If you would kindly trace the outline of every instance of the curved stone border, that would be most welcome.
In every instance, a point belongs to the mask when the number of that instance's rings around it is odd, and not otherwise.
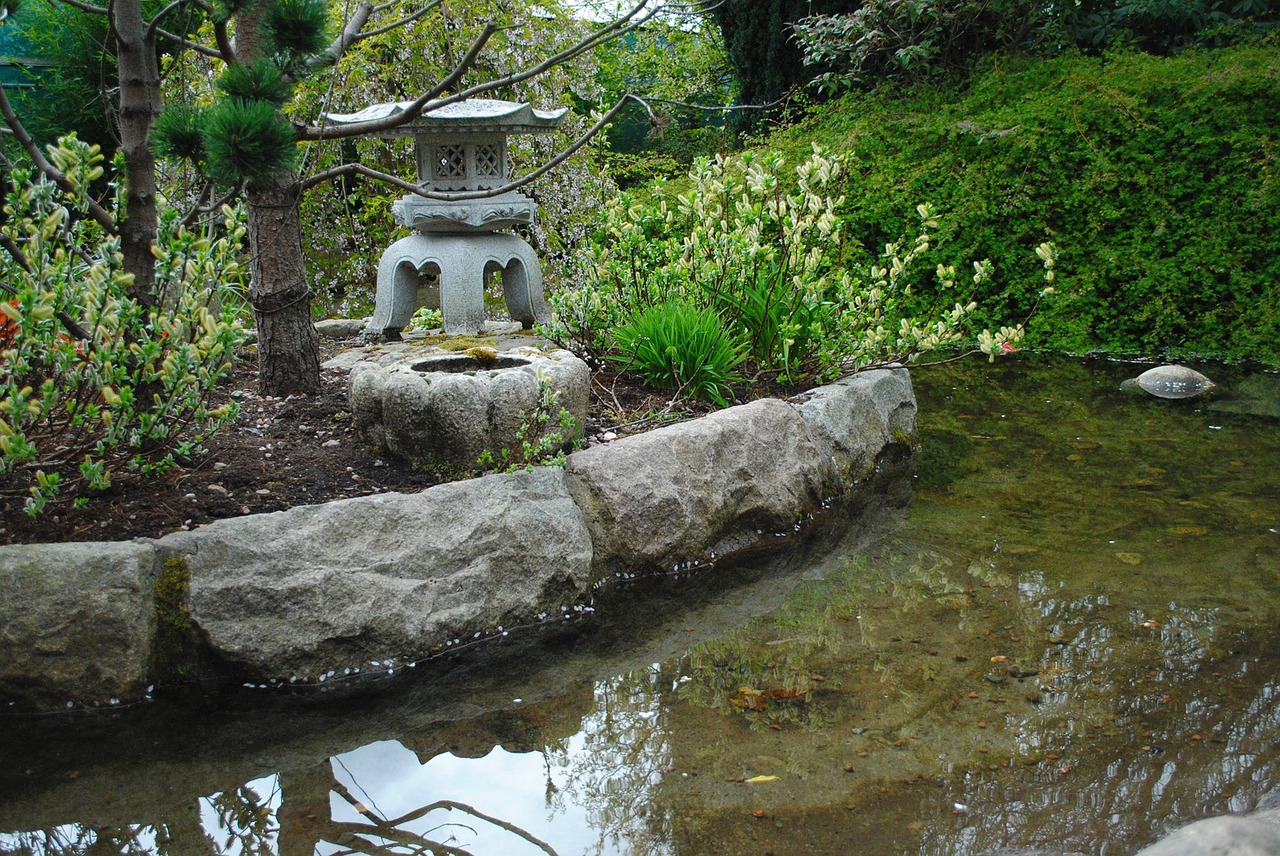
[[[594,592],[616,577],[668,571],[767,546],[831,500],[869,478],[886,453],[908,453],[916,438],[915,399],[906,369],[869,371],[815,391],[797,402],[762,400],[572,454],[565,469],[545,468],[443,484],[416,494],[381,494],[220,521],[156,540],[0,547],[0,702],[11,709],[34,710],[137,700],[157,674],[181,674],[197,660],[220,675],[266,684],[320,683],[360,669],[393,672],[449,647],[587,609]],[[157,587],[171,594],[159,610],[152,604]]]

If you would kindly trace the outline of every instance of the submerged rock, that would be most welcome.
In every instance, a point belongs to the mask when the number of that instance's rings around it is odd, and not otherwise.
[[[1168,399],[1190,398],[1214,388],[1215,384],[1209,378],[1198,372],[1185,366],[1169,365],[1161,365],[1142,373],[1136,378],[1125,380],[1121,385],[1120,389],[1130,389],[1139,388],[1155,396]]]

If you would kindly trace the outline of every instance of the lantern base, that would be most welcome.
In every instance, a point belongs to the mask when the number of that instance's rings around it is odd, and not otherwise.
[[[427,234],[417,233],[397,241],[382,256],[378,270],[374,313],[366,329],[367,337],[381,339],[396,339],[421,305],[442,310],[445,334],[474,334],[484,332],[484,291],[487,277],[500,273],[505,301],[511,318],[527,328],[551,320],[543,289],[542,271],[533,248],[521,238],[509,233],[477,232],[471,233]],[[421,288],[423,275],[438,274],[438,288]]]

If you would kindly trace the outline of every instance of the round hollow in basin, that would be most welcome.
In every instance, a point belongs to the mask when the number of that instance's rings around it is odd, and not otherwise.
[[[492,359],[479,358],[471,355],[461,354],[434,357],[414,363],[411,367],[413,371],[424,373],[439,372],[461,373],[491,370],[518,368],[530,365],[531,361],[527,358],[508,355],[500,355]]]

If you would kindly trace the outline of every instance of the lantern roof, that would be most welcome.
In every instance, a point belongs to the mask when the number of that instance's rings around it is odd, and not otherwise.
[[[538,110],[526,103],[492,99],[468,99],[424,112],[416,118],[394,128],[372,132],[368,136],[393,138],[441,134],[501,133],[518,134],[545,132],[559,126],[568,111],[568,107],[550,111]],[[407,110],[414,102],[405,101],[376,104],[354,113],[345,114],[327,113],[324,118],[335,124],[354,124],[382,119]]]

